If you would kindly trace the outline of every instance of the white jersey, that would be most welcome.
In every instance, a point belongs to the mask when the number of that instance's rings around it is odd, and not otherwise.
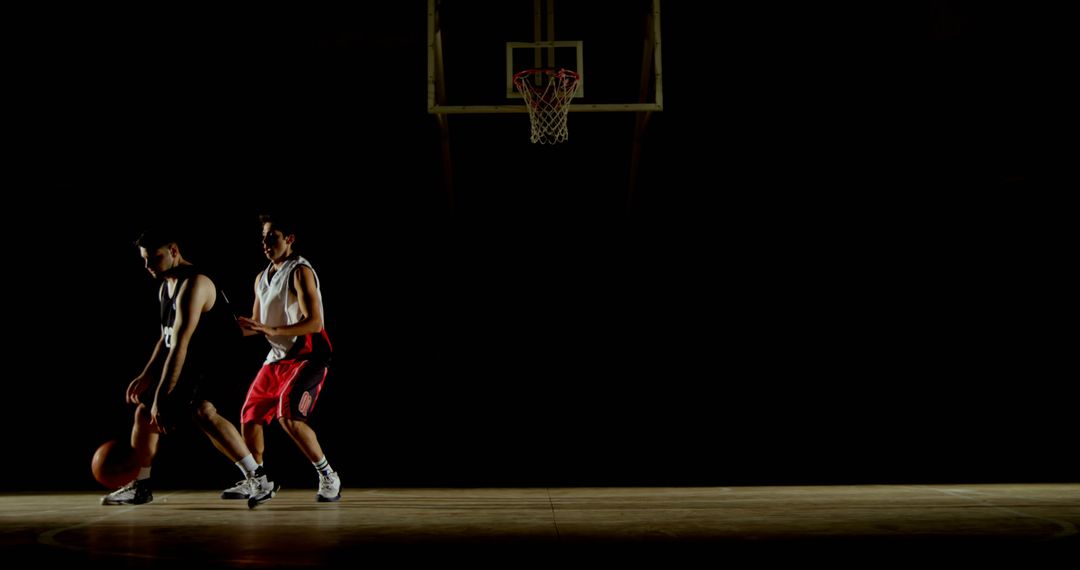
[[[294,256],[285,261],[281,268],[274,273],[272,264],[261,274],[257,289],[260,308],[259,321],[265,325],[274,327],[294,324],[300,321],[303,317],[297,292],[292,285],[294,271],[301,265],[305,266],[314,273],[314,269],[307,260],[299,256]],[[294,355],[298,337],[294,336],[265,335],[272,348],[266,357],[266,363],[272,363]],[[321,296],[316,275],[316,289],[315,294]]]

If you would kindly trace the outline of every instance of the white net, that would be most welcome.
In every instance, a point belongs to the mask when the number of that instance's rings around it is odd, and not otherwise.
[[[514,84],[525,100],[531,124],[531,142],[545,144],[564,142],[568,138],[567,121],[569,105],[575,94],[579,81],[579,76],[576,72],[565,69],[554,70],[546,69],[529,69],[513,75]]]

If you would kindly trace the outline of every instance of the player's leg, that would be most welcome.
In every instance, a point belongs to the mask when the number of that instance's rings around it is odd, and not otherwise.
[[[260,370],[248,390],[246,398],[241,410],[241,433],[247,447],[259,465],[263,465],[265,448],[264,425],[276,417],[279,395],[284,383],[274,364],[266,364]]]
[[[151,424],[150,408],[144,404],[140,403],[136,407],[131,437],[131,444],[134,450],[135,460],[140,468],[136,479],[117,490],[110,493],[101,499],[102,505],[134,505],[148,503],[153,501],[150,479],[151,464],[156,453],[160,435],[156,427]]]
[[[273,365],[263,365],[249,389],[241,413],[241,433],[246,446],[250,450],[258,468],[247,497],[249,508],[253,508],[272,498],[281,487],[267,477],[263,466],[265,449],[264,424],[276,416],[278,395],[282,382]],[[238,497],[225,497],[232,489],[223,492],[223,498],[240,498]]]
[[[141,403],[136,406],[131,438],[131,444],[134,450],[136,462],[140,467],[149,469],[157,451],[160,433],[156,427],[151,424],[150,407]]]
[[[330,466],[323,452],[315,432],[305,421],[291,419],[282,417],[278,421],[319,473],[320,480],[316,500],[320,502],[331,502],[339,500],[341,483],[338,475]]]
[[[194,422],[207,436],[218,450],[232,461],[236,462],[251,453],[247,447],[240,433],[233,424],[219,414],[215,406],[210,402],[204,400],[193,405],[192,414]]]
[[[244,422],[241,427],[242,435],[246,445],[253,455],[257,463],[262,464],[265,450],[264,427],[261,422]]]
[[[282,394],[279,408],[282,414],[278,421],[315,468],[320,477],[319,490],[316,496],[317,501],[324,502],[336,501],[340,499],[340,479],[330,466],[324,454],[316,434],[307,421],[313,411],[328,372],[327,367],[323,364],[308,360],[293,363],[288,387]]]
[[[219,414],[216,408],[211,402],[204,400],[195,404],[192,409],[193,420],[220,452],[234,462],[245,476],[233,486],[223,491],[221,495],[222,499],[247,499],[251,496],[253,487],[261,487],[266,477],[265,472],[260,472],[259,466],[248,449],[240,433],[233,424]]]

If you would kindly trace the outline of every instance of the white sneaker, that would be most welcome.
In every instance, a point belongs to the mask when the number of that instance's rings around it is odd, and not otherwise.
[[[335,502],[341,499],[340,490],[341,485],[339,475],[335,472],[331,472],[329,476],[324,476],[320,473],[320,479],[319,488],[316,497],[317,502]]]
[[[261,504],[273,498],[280,489],[280,485],[273,481],[268,480],[261,466],[254,476],[248,479],[247,482],[250,487],[250,493],[248,497],[248,507],[252,509]]]
[[[150,486],[150,479],[143,480],[134,480],[119,489],[108,494],[101,499],[101,505],[138,505],[152,502],[153,498]]]
[[[221,494],[221,498],[228,500],[245,500],[249,498],[251,494],[251,479],[244,479],[236,483],[236,485],[225,490]]]

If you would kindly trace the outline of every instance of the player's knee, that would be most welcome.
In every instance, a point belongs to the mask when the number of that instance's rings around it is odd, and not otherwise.
[[[135,409],[135,423],[143,425],[149,425],[151,422],[150,408],[143,403],[139,403]]]
[[[192,413],[195,420],[199,422],[205,422],[210,420],[217,415],[217,411],[215,407],[212,403],[205,401],[193,406]]]
[[[289,433],[293,433],[298,428],[298,424],[302,424],[303,422],[289,418],[283,417],[279,417],[278,421],[285,431]]]

